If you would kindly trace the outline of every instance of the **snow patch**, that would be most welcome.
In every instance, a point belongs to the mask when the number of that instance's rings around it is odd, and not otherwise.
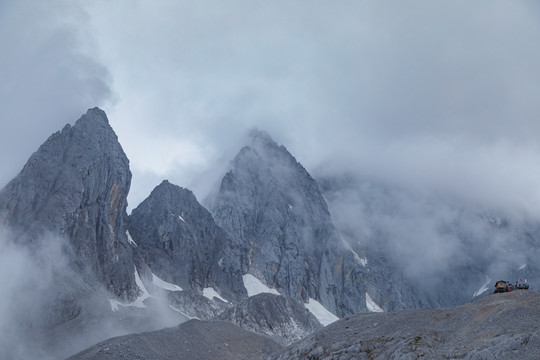
[[[368,262],[366,257],[361,258],[352,248],[349,243],[342,238],[342,241],[346,249],[352,253],[354,258],[356,262],[364,267],[366,267]]]
[[[366,291],[366,305],[367,309],[371,312],[384,312],[382,308],[375,303],[370,297],[368,293]]]
[[[195,317],[193,317],[189,316],[180,310],[169,304],[169,306],[172,310],[177,312],[189,319],[195,319],[200,320],[199,318]]]
[[[115,312],[117,311],[119,306],[123,306],[125,305],[121,303],[117,300],[113,299],[109,299],[109,300],[111,307],[112,311]]]
[[[129,243],[134,246],[138,246],[133,239],[130,234],[129,231],[126,231],[126,233],[128,240]]]
[[[229,303],[229,301],[228,301],[219,295],[215,289],[211,287],[208,287],[203,289],[203,296],[204,296],[209,299],[212,300],[215,298],[222,300],[224,302]]]
[[[486,282],[473,294],[473,298],[474,298],[480,295],[488,290],[488,287],[492,280],[490,278],[486,277]]]
[[[522,265],[517,269],[520,270],[524,269],[527,265],[528,264],[524,264]]]
[[[159,278],[159,277],[152,273],[152,283],[157,287],[159,287],[166,290],[173,291],[183,291],[183,289],[177,285],[170,283],[167,282]]]
[[[144,308],[147,306],[143,303],[147,298],[151,297],[149,293],[145,287],[141,279],[135,266],[134,267],[135,271],[134,272],[135,281],[137,286],[142,293],[139,297],[136,298],[133,302],[126,304],[122,303],[115,299],[109,299],[112,311],[114,312],[118,310],[118,306],[129,307],[133,307]]]
[[[136,268],[135,266],[135,271],[134,273],[136,285],[138,286],[142,293],[130,306],[141,307],[145,307],[144,303],[143,302],[144,300],[150,297],[150,295],[144,285],[140,277]]]
[[[325,308],[322,304],[315,300],[309,297],[308,303],[304,304],[305,308],[311,312],[323,326],[326,326],[340,319],[338,317]]]
[[[178,215],[179,219],[184,222],[187,222],[181,217],[183,216]]]
[[[277,290],[270,288],[264,284],[257,278],[251,274],[246,274],[242,276],[244,285],[249,297],[251,297],[261,293],[269,293],[279,295],[281,294]]]

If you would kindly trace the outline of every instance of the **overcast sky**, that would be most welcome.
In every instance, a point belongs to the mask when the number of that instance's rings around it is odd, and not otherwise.
[[[131,162],[133,177],[130,207],[137,205],[164,177],[181,186],[190,187],[225,157],[238,150],[248,129],[255,127],[268,131],[276,141],[285,145],[308,170],[323,173],[351,170],[372,178],[449,192],[491,205],[516,207],[540,214],[540,2],[530,1],[294,1],[212,0],[184,1],[29,1],[1,0],[0,5],[0,165],[0,185],[6,184],[22,167],[30,155],[53,132],[78,119],[90,107],[99,106],[105,110]]]

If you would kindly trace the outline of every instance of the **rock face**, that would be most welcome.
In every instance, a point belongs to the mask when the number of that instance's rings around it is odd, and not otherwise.
[[[251,273],[269,286],[292,298],[305,302],[312,298],[319,301],[329,310],[340,316],[355,313],[366,309],[362,266],[354,259],[354,254],[346,249],[338,232],[333,224],[326,204],[316,182],[283,146],[279,146],[265,133],[254,131],[251,137],[251,144],[241,149],[222,181],[218,193],[207,201],[217,224],[230,234],[236,249],[240,250],[243,273]]]
[[[97,108],[88,110],[73,126],[67,125],[61,131],[54,134],[33,154],[18,176],[0,191],[0,221],[21,234],[18,241],[32,244],[40,241],[44,234],[53,234],[69,240],[70,261],[88,284],[93,285],[103,284],[113,295],[131,300],[138,294],[133,275],[134,266],[131,250],[126,238],[126,197],[130,187],[131,175],[128,161],[104,112]]]
[[[298,359],[300,355],[308,359],[420,359],[536,359],[540,351],[540,296],[538,292],[521,290],[510,293],[495,294],[476,302],[458,307],[437,310],[417,309],[384,314],[359,314],[336,322],[282,351],[269,357],[270,360]]]
[[[321,328],[322,326],[314,316],[300,303],[292,299],[282,296],[265,293],[250,297],[241,302],[234,307],[223,312],[218,318],[229,321],[249,331],[266,335],[283,345],[288,345],[303,338]]]
[[[178,326],[153,332],[129,335],[111,339],[98,344],[69,358],[71,360],[94,359],[98,360],[117,359],[149,359],[212,360],[216,359],[231,360],[240,360],[265,359],[272,353],[282,349],[280,345],[267,337],[248,332],[233,324],[222,321],[207,321],[191,320]]]
[[[201,292],[205,288],[212,288],[227,300],[236,300],[246,295],[243,284],[238,252],[233,249],[231,241],[226,233],[216,225],[210,213],[199,204],[191,191],[172,184],[164,180],[132,213],[129,220],[129,232],[137,246],[136,250],[140,253],[152,272],[165,281],[178,285],[185,290],[192,289]]]

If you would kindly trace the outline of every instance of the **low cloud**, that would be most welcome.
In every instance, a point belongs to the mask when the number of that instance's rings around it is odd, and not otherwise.
[[[527,218],[509,211],[481,207],[475,203],[427,189],[412,189],[408,187],[398,187],[391,183],[385,183],[365,177],[361,178],[350,175],[339,177],[320,177],[321,184],[329,203],[332,216],[337,226],[360,253],[370,256],[380,252],[411,281],[425,291],[432,291],[437,286],[443,286],[449,277],[463,280],[462,289],[479,287],[486,279],[505,278],[515,274],[520,265],[535,261],[530,242],[538,231],[538,226],[528,222]]]
[[[204,0],[196,3],[170,2],[97,1],[81,4],[57,0],[44,4],[9,1],[2,3],[0,35],[10,49],[0,61],[3,118],[1,135],[4,184],[17,172],[34,149],[49,135],[97,104],[105,108],[131,163],[134,175],[130,203],[134,207],[164,178],[188,187],[229,151],[240,149],[246,130],[255,127],[268,131],[278,143],[284,144],[310,171],[331,164],[389,181],[396,179],[420,187],[430,187],[483,201],[539,212],[535,205],[540,199],[536,186],[540,179],[537,167],[540,151],[534,134],[540,132],[540,110],[534,95],[540,92],[540,48],[539,6],[534,2],[454,1],[443,5],[424,0],[412,2],[316,2],[307,7],[300,3],[276,1],[262,5],[239,0],[221,4]]]
[[[105,66],[97,62],[92,56],[93,46],[88,33],[82,28],[88,19],[84,11],[75,3],[63,0],[22,2],[14,0],[7,0],[0,3],[0,40],[4,49],[0,58],[0,105],[2,109],[0,125],[0,160],[3,170],[0,176],[0,188],[18,173],[29,157],[48,136],[62,128],[66,123],[76,121],[88,108],[109,104],[114,100],[113,91],[110,86],[111,75]]]

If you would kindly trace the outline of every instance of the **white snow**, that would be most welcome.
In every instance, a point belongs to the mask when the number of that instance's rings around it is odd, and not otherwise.
[[[209,299],[212,300],[215,298],[217,298],[223,301],[224,302],[228,303],[230,301],[228,301],[219,295],[215,289],[211,287],[208,287],[203,289],[203,296],[204,296]]]
[[[352,248],[349,243],[342,238],[342,240],[346,249],[352,253],[354,258],[357,263],[365,267],[366,267],[368,262],[366,257],[361,258]]]
[[[131,306],[140,307],[145,307],[145,306],[143,302],[144,300],[150,297],[150,296],[141,279],[135,266],[135,271],[134,273],[136,285],[138,286],[142,293],[132,304],[131,302]]]
[[[115,312],[118,310],[118,306],[121,305],[121,306],[125,306],[125,305],[121,303],[117,300],[113,299],[109,299],[112,311]]]
[[[478,296],[482,294],[483,293],[488,290],[488,287],[492,280],[490,278],[486,277],[486,282],[473,294],[473,298]]]
[[[315,300],[309,297],[308,303],[304,304],[305,308],[309,310],[318,320],[323,326],[326,326],[340,319],[338,317],[326,309],[322,304]]]
[[[528,264],[524,264],[520,266],[518,270],[520,270],[524,269],[527,265]]]
[[[269,293],[279,295],[281,294],[277,290],[270,288],[264,284],[257,278],[251,274],[243,274],[243,280],[244,286],[247,292],[249,297],[254,296],[261,293]]]
[[[132,238],[129,232],[130,231],[126,231],[127,239],[128,237],[128,242],[134,246],[138,246]]]
[[[180,216],[178,216],[181,221],[186,222],[182,217],[183,216],[178,215]]]
[[[169,307],[173,310],[179,313],[189,319],[195,319],[200,320],[199,318],[195,317],[193,317],[189,316],[180,310],[169,304]]]
[[[140,290],[142,294],[132,302],[127,304],[122,303],[115,299],[109,299],[111,306],[112,311],[118,311],[118,306],[143,308],[147,306],[143,303],[147,298],[151,297],[149,293],[145,287],[141,279],[135,266],[134,267],[135,271],[134,272],[135,281],[137,286]]]
[[[384,312],[382,308],[375,303],[370,297],[368,293],[366,291],[366,306],[370,312]]]
[[[157,287],[159,287],[166,290],[173,291],[183,291],[183,289],[177,285],[170,283],[167,282],[159,278],[159,277],[152,273],[152,283]]]

